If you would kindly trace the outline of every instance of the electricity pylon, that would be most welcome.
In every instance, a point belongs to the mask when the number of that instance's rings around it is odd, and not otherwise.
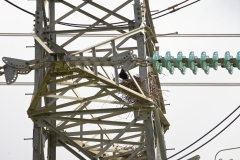
[[[47,2],[40,0],[36,0],[35,25],[35,32],[33,36],[35,40],[35,60],[27,61],[4,57],[3,60],[6,64],[4,71],[7,84],[15,83],[18,74],[26,74],[33,70],[35,71],[34,88],[33,97],[27,112],[33,123],[33,160],[41,160],[45,158],[44,147],[47,140],[47,156],[49,160],[56,160],[56,147],[61,146],[80,159],[131,159],[166,160],[166,151],[164,141],[164,134],[170,125],[164,115],[165,109],[159,81],[158,74],[146,60],[147,56],[152,57],[154,52],[158,50],[157,43],[148,0],[131,0],[115,2],[116,8],[108,5],[107,1],[94,2],[90,0],[84,0],[77,5],[63,0],[51,0]],[[78,39],[86,33],[91,32],[101,33],[106,32],[121,32],[119,36],[95,44],[84,40],[79,44]],[[62,22],[63,19],[67,19],[72,16],[77,17],[81,19],[88,18],[95,21],[91,24],[75,24]],[[119,75],[120,69],[129,76],[132,83],[136,89],[123,85],[123,81]],[[56,36],[60,34],[72,34],[72,38],[60,44],[62,40]],[[153,81],[157,87],[159,95],[152,98],[151,93]],[[118,23],[111,23],[107,20],[112,17],[122,20]],[[95,14],[98,9],[106,14],[100,18]],[[66,6],[71,11],[59,10],[59,4]],[[68,46],[78,46],[78,51],[71,51]],[[132,114],[124,120],[118,116]],[[62,30],[57,30],[57,25],[65,25]],[[133,20],[126,17],[132,13]],[[70,29],[70,27],[79,27],[84,29]],[[127,13],[117,13],[124,9]],[[55,14],[62,14],[56,19]],[[108,74],[114,72],[114,77]],[[131,75],[133,70],[136,75]],[[104,109],[102,104],[107,104]],[[151,81],[148,76],[152,75]]]
[[[166,160],[166,150],[164,140],[164,134],[170,125],[164,115],[166,113],[160,86],[158,75],[162,73],[163,66],[173,75],[174,68],[178,68],[182,74],[185,74],[186,68],[190,68],[194,74],[198,74],[196,69],[201,68],[208,75],[210,67],[216,70],[220,66],[227,69],[229,73],[233,74],[233,67],[240,69],[240,51],[234,59],[227,51],[224,58],[219,58],[216,51],[210,59],[203,51],[199,59],[191,52],[188,59],[184,55],[179,51],[175,59],[168,51],[164,58],[158,54],[158,48],[148,0],[140,0],[114,1],[114,5],[109,5],[109,1],[94,2],[90,0],[83,0],[81,4],[59,0],[52,0],[47,2],[42,0],[36,0],[35,27],[35,31],[32,35],[35,40],[35,59],[29,61],[3,57],[3,61],[6,65],[0,68],[5,70],[0,75],[5,75],[7,85],[13,83],[17,80],[18,74],[28,74],[31,70],[35,71],[34,91],[30,106],[27,112],[33,123],[33,160],[41,160],[45,158],[44,147],[47,146],[47,156],[49,160],[56,160],[56,146],[63,147],[79,159],[128,159]],[[119,33],[121,35],[96,43],[97,36],[90,39],[81,37],[87,32],[103,33]],[[68,23],[61,21],[70,18],[92,24],[82,24]],[[66,41],[57,36],[67,34],[72,37]],[[108,21],[115,18],[121,21],[112,23]],[[55,19],[55,14],[62,14]],[[130,13],[132,13],[132,19],[128,18]],[[69,48],[78,48],[75,51]],[[67,8],[71,10],[64,13]],[[72,27],[80,28],[72,30]],[[113,77],[108,73],[114,73]]]

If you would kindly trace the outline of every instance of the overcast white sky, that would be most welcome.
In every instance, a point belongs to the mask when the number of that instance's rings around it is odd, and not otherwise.
[[[168,87],[162,89],[170,91],[164,93],[165,100],[172,105],[166,107],[167,111],[166,116],[171,125],[165,136],[166,144],[167,148],[175,148],[175,151],[167,151],[168,156],[170,156],[193,142],[212,128],[223,119],[239,105],[239,96],[238,91],[240,87]],[[187,8],[161,18],[154,21],[156,32],[160,34],[175,32],[182,34],[195,33],[197,34],[202,33],[218,34],[229,33],[239,33],[240,27],[239,15],[240,15],[240,0],[201,0],[201,1]],[[26,111],[30,102],[30,96],[25,96],[24,93],[32,93],[33,86],[0,86],[1,104],[1,136],[0,151],[1,159],[7,160],[20,159],[31,159],[32,155],[32,141],[23,141],[23,138],[28,138],[32,137],[32,122],[27,116]],[[211,58],[214,51],[218,51],[221,58],[227,50],[235,57],[240,48],[239,46],[240,38],[159,38],[160,53],[163,57],[168,50],[175,56],[179,50],[188,57],[189,51],[194,51],[196,55],[200,56],[201,52],[205,51]],[[19,10],[11,6],[4,1],[0,1],[0,14],[1,20],[0,33],[28,33],[32,32],[34,18]],[[236,120],[230,127],[211,142],[190,156],[200,155],[202,160],[209,160],[214,159],[215,154],[220,150],[225,148],[240,147],[240,120]],[[227,70],[219,68],[219,71],[210,70],[210,74],[206,76],[200,68],[197,75],[193,75],[188,69],[186,75],[182,76],[177,69],[174,75],[164,76],[160,82],[239,82],[240,78],[240,71],[235,68],[233,75],[229,75]],[[34,49],[26,49],[26,46],[31,46],[34,42],[32,37],[0,37],[0,57],[13,57],[25,59],[32,59],[34,54]],[[175,0],[150,0],[151,10],[161,10],[182,1]],[[217,130],[186,151],[172,159],[174,160],[188,153],[208,140],[216,134],[233,119],[240,113],[238,110],[232,117]],[[233,150],[224,152],[219,154],[218,159],[221,157],[225,160],[232,158],[235,160],[240,160],[240,154],[239,150]],[[11,0],[16,4],[32,12],[35,12],[35,1],[20,0],[16,1]],[[29,76],[19,76],[18,81],[33,81],[33,73]],[[58,157],[59,160],[74,158],[71,154],[67,153]],[[3,75],[0,79],[1,83],[5,81]],[[63,151],[58,147],[58,152]],[[128,14],[133,14],[130,10]],[[0,61],[0,66],[4,64]],[[165,69],[164,73],[168,73]]]

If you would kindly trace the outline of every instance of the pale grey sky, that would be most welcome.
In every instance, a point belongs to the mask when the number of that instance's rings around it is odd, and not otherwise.
[[[164,94],[165,100],[172,105],[166,107],[167,111],[166,116],[171,125],[165,136],[166,144],[167,148],[175,148],[175,151],[167,151],[168,157],[190,144],[208,131],[235,109],[239,104],[239,98],[238,91],[240,87],[173,87],[165,86],[163,90],[170,90]],[[161,18],[154,20],[155,29],[157,33],[163,33],[179,32],[180,34],[197,33],[221,34],[226,33],[240,33],[240,24],[238,16],[240,15],[240,0],[203,0],[191,6]],[[2,123],[0,151],[1,159],[7,160],[18,159],[31,159],[32,155],[32,141],[23,141],[23,138],[28,138],[32,137],[32,122],[27,116],[26,111],[30,102],[30,96],[25,96],[24,93],[32,93],[33,86],[0,86],[1,104],[2,111],[1,118]],[[176,55],[178,51],[182,51],[187,58],[190,51],[194,51],[196,55],[200,56],[201,52],[205,51],[211,58],[214,51],[218,51],[221,58],[227,50],[235,57],[240,48],[239,46],[240,38],[159,38],[160,53],[163,57],[167,51],[171,51],[172,55]],[[30,33],[33,29],[33,17],[11,6],[4,1],[0,1],[1,8],[0,13],[1,18],[0,33]],[[224,69],[219,68],[219,71],[210,70],[210,74],[206,76],[200,68],[197,75],[193,75],[189,69],[184,77],[176,68],[174,75],[170,75],[164,69],[164,72],[170,76],[164,76],[161,82],[239,82],[240,78],[240,71],[235,68],[232,76]],[[220,149],[235,147],[240,147],[240,120],[238,120],[215,139],[201,149],[189,156],[200,155],[202,160],[211,160]],[[0,57],[4,56],[25,59],[32,59],[34,54],[34,49],[26,49],[26,46],[34,45],[33,38],[29,37],[0,37]],[[152,10],[161,10],[180,2],[179,0],[150,0]],[[204,139],[189,149],[178,156],[171,159],[175,160],[196,148],[205,142],[216,134],[236,116],[240,113],[240,110],[225,123],[221,127]],[[32,12],[35,12],[35,1],[19,0],[13,2],[22,7]],[[239,150],[224,152],[218,155],[225,160],[232,158],[236,160],[240,159],[240,154]],[[19,76],[18,81],[33,81],[33,73],[28,76]],[[57,159],[77,159],[67,152]],[[0,79],[1,83],[5,81],[3,75]],[[62,148],[58,148],[58,152],[62,152]],[[0,61],[0,66],[4,64]],[[71,22],[70,18],[67,22]]]

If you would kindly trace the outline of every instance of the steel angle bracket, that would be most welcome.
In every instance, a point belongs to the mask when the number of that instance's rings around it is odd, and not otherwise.
[[[34,120],[35,124],[34,122],[35,127],[46,127],[46,125],[43,121],[43,118],[39,117],[36,118],[35,116]],[[46,118],[45,117],[45,119],[46,119]]]
[[[133,51],[128,51],[109,57],[109,58],[111,65],[115,65],[117,68],[118,69],[124,69],[126,71],[136,67],[137,65],[136,58],[137,60],[137,55],[133,54]]]
[[[151,110],[147,110],[143,111],[135,111],[134,113],[134,117],[137,118],[139,119],[137,120],[149,120],[152,114]]]
[[[1,58],[6,65],[3,67],[5,76],[6,82],[8,85],[13,83],[17,80],[18,74],[27,74],[31,72],[31,70],[36,69],[37,69],[50,66],[51,63],[46,61],[50,60],[49,59],[49,57],[44,58],[38,61],[33,60],[29,61],[17,59],[6,57]]]
[[[15,59],[6,57],[3,57],[2,59],[5,64],[6,64],[4,68],[4,71],[6,82],[8,85],[15,82],[18,76],[18,74],[28,74],[31,70],[24,60]]]
[[[119,69],[121,69],[128,70],[133,68],[136,67],[136,61],[137,55],[133,54],[133,51],[129,50],[131,51],[126,51],[116,55],[109,57],[90,57],[66,55],[62,58],[72,67],[77,66],[115,66]],[[134,66],[133,64],[134,62]]]

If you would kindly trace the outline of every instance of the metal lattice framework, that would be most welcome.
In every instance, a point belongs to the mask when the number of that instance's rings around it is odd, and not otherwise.
[[[150,12],[148,0],[131,0],[116,2],[116,8],[113,8],[104,1],[96,2],[89,0],[83,0],[81,3],[77,2],[72,3],[62,0],[54,0],[46,2],[42,0],[36,0],[35,27],[35,32],[33,36],[35,40],[35,59],[30,61],[21,60],[4,57],[3,60],[6,64],[3,68],[7,84],[15,83],[18,74],[28,74],[31,70],[35,70],[34,91],[32,100],[27,113],[34,123],[33,136],[33,159],[36,160],[44,159],[44,148],[46,140],[48,141],[48,151],[47,155],[49,160],[56,160],[56,147],[61,146],[80,159],[147,159],[151,160],[160,159],[166,159],[166,151],[164,141],[164,134],[170,125],[164,116],[165,110],[162,94],[153,100],[146,95],[149,91],[148,74],[151,72],[160,91],[161,89],[157,72],[150,65],[146,63],[146,56],[152,57],[154,52],[158,50],[156,37]],[[77,42],[80,37],[89,32],[93,32],[97,34],[103,32],[120,33],[120,35],[96,44],[89,42]],[[119,73],[121,69],[125,70],[138,90],[132,90],[132,89],[122,85]],[[87,17],[92,24],[70,24],[61,21],[72,16],[82,18]],[[61,44],[62,39],[57,39],[57,34],[73,34],[71,38]],[[65,10],[61,11],[61,16],[55,19],[55,14],[59,13],[57,5],[63,5],[69,9],[64,13]],[[145,81],[144,85],[140,85],[136,80],[134,75],[131,74],[131,70],[138,74],[141,82]],[[130,96],[133,101],[131,103],[121,98],[122,94]],[[122,21],[118,23],[111,23],[107,20],[113,17]],[[96,10],[101,10],[105,15],[100,18],[95,14]],[[77,51],[68,50],[70,45],[79,47]],[[133,20],[128,19],[128,13],[132,13]],[[57,25],[66,25],[60,29],[56,31]],[[124,9],[129,12],[124,14],[118,12]],[[125,119],[118,117],[128,115]],[[72,29],[72,27],[79,27],[80,29]],[[114,77],[108,74],[114,72]],[[49,13],[46,12],[48,5]],[[89,45],[91,47],[82,48]],[[133,54],[134,49],[137,54]],[[87,8],[92,7],[96,9]]]
[[[19,74],[27,74],[31,71],[35,71],[34,88],[34,93],[27,112],[29,117],[33,122],[33,160],[44,160],[46,153],[49,160],[56,160],[56,147],[63,147],[79,159],[126,160],[138,159],[159,160],[167,160],[164,135],[170,125],[164,115],[166,112],[158,75],[162,73],[164,66],[172,75],[176,67],[184,75],[188,67],[193,73],[197,75],[197,69],[201,68],[207,75],[212,67],[215,71],[220,66],[232,74],[234,66],[240,70],[240,52],[237,53],[235,58],[227,51],[222,59],[218,57],[218,53],[214,52],[211,59],[206,52],[202,52],[200,57],[195,56],[194,52],[190,52],[188,59],[180,51],[175,59],[169,51],[163,56],[159,55],[156,37],[161,36],[155,33],[154,26],[152,20],[186,7],[174,8],[186,1],[168,8],[173,10],[158,17],[153,18],[150,10],[149,5],[149,0],[131,0],[110,2],[103,0],[99,1],[85,0],[78,2],[73,2],[61,0],[36,0],[36,10],[35,14],[25,11],[35,17],[35,30],[31,35],[35,41],[35,60],[23,60],[5,57],[1,60],[7,65],[1,66],[0,76],[4,74],[7,85],[15,82]],[[167,37],[186,37],[190,36],[199,37],[239,37],[239,34],[199,35],[174,35],[168,34]],[[199,155],[190,159],[200,159]],[[70,20],[75,23],[62,22]],[[224,85],[220,83],[213,85],[218,86]],[[196,0],[188,5],[195,3],[200,0]],[[43,152],[46,145],[47,153]],[[224,84],[233,86],[239,84]],[[75,24],[79,22],[85,24]],[[187,84],[188,86],[197,84]],[[168,85],[173,86],[170,82]]]
[[[219,58],[216,51],[210,59],[204,51],[199,58],[191,51],[187,59],[180,50],[175,59],[168,51],[164,57],[158,54],[158,49],[155,31],[149,6],[149,0],[138,0],[116,1],[112,4],[108,1],[95,2],[91,0],[84,0],[80,3],[61,0],[36,0],[36,14],[29,13],[35,17],[35,31],[32,35],[35,41],[35,60],[23,60],[6,57],[2,59],[6,65],[0,68],[4,70],[0,75],[5,75],[7,85],[15,82],[19,74],[29,74],[33,69],[35,73],[33,97],[27,112],[34,124],[33,133],[33,160],[44,160],[46,155],[48,160],[56,160],[56,147],[60,145],[79,159],[104,160],[124,159],[129,160],[134,159],[163,160],[167,159],[164,138],[164,134],[170,125],[164,115],[166,111],[159,81],[158,73],[161,74],[164,66],[172,75],[177,67],[183,75],[188,67],[195,75],[199,67],[208,75],[210,67],[216,70],[220,66],[232,74],[234,66],[240,70],[240,52],[236,53],[236,59],[226,51],[224,58]],[[112,37],[103,41],[98,36],[105,34]],[[75,23],[66,23],[61,20],[73,20]],[[76,24],[75,20],[80,22],[85,24]],[[43,151],[47,145],[47,154]],[[191,159],[200,158],[198,155]],[[221,37],[230,35],[217,35]]]

